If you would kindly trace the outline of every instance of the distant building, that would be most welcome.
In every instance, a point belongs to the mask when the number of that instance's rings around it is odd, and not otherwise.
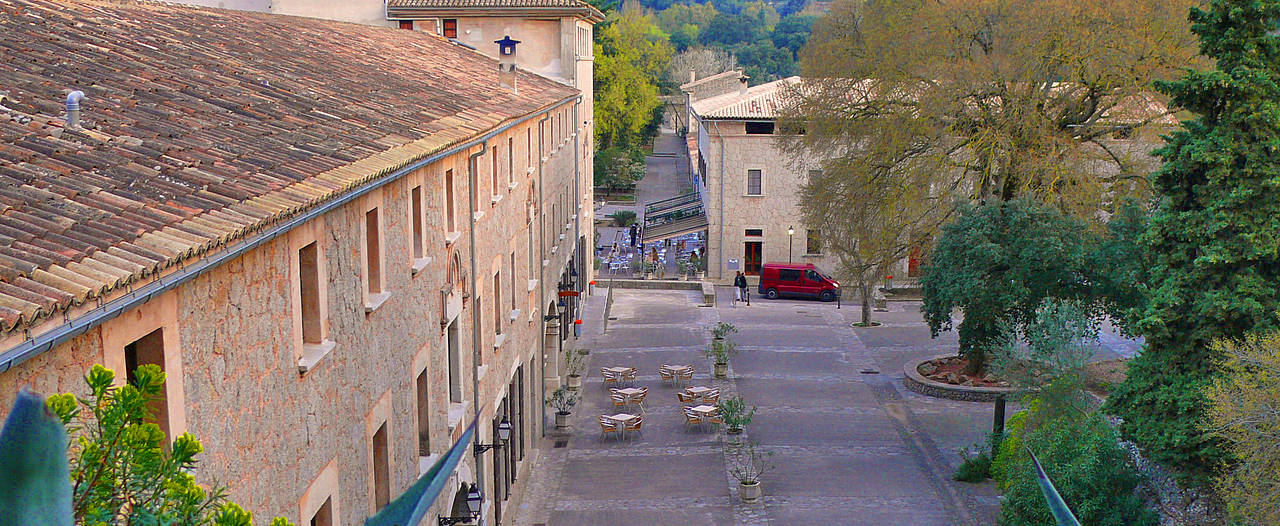
[[[484,495],[483,522],[499,525],[513,500],[511,482],[530,467],[523,459],[543,428],[545,388],[560,385],[557,357],[571,335],[579,291],[590,278],[580,221],[590,226],[590,134],[580,90],[537,75],[500,66],[498,61],[432,34],[301,18],[140,2],[14,0],[0,27],[10,42],[0,82],[0,411],[7,411],[18,389],[84,393],[83,374],[98,362],[116,371],[121,382],[138,364],[161,364],[169,378],[158,423],[170,437],[189,431],[204,442],[198,479],[228,484],[232,497],[262,518],[280,514],[301,525],[357,525],[401,493],[446,452],[464,451],[429,517],[455,514],[464,483],[479,482]],[[503,419],[512,424],[510,443],[475,455],[461,439],[474,425],[475,443],[494,444]]]

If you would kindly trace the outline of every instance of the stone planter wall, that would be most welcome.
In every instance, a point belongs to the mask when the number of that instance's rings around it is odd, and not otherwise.
[[[926,396],[962,401],[985,402],[991,402],[1002,396],[1009,398],[1019,393],[1020,389],[1009,387],[974,387],[955,385],[938,382],[925,377],[918,372],[918,367],[922,364],[931,360],[953,356],[949,354],[931,356],[924,359],[909,361],[904,367],[904,385],[910,390]]]

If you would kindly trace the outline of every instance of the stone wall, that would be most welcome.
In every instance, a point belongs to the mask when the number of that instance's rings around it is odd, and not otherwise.
[[[489,140],[489,149],[478,160],[479,213],[468,220],[468,153],[459,153],[400,178],[199,277],[151,302],[0,375],[0,403],[7,409],[19,387],[27,384],[42,392],[84,392],[82,375],[95,363],[105,363],[123,376],[123,346],[156,328],[162,328],[172,393],[173,431],[189,431],[204,442],[198,480],[228,484],[231,497],[262,518],[281,514],[298,524],[307,524],[319,493],[336,489],[335,504],[341,524],[359,524],[373,512],[371,436],[385,418],[389,436],[390,492],[394,499],[419,476],[416,378],[420,370],[427,373],[430,453],[442,454],[459,438],[479,400],[479,438],[488,443],[495,413],[518,366],[524,365],[524,437],[538,437],[542,428],[541,371],[529,369],[544,346],[542,308],[556,297],[555,282],[564,271],[579,238],[577,203],[590,203],[588,174],[574,173],[590,155],[589,128],[574,119],[570,103],[551,109],[560,131],[535,117]],[[296,247],[317,240],[324,264],[328,335],[336,344],[313,369],[299,373]],[[459,330],[463,403],[449,403],[448,354],[440,291],[452,289],[448,264],[456,253],[462,262],[466,285],[452,294],[462,305],[454,320]],[[364,226],[367,209],[379,207],[383,289],[388,298],[369,313]],[[418,185],[423,191],[425,266],[414,260],[409,194]],[[446,232],[444,172],[454,170],[457,237]],[[502,337],[494,333],[493,273],[500,272]],[[485,496],[494,496],[492,451],[484,456]],[[467,454],[455,478],[475,481],[475,456]],[[433,513],[447,514],[457,481],[442,494]],[[472,356],[480,356],[479,393],[473,393]],[[499,184],[495,190],[490,173],[494,151],[498,154]],[[474,228],[475,272],[471,271],[471,224]],[[549,372],[558,375],[557,355],[550,355]]]

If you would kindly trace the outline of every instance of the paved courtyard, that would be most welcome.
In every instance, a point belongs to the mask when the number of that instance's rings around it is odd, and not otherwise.
[[[851,329],[859,309],[803,300],[756,300],[751,307],[731,307],[729,289],[723,288],[716,308],[699,307],[701,294],[682,291],[616,290],[608,332],[600,335],[604,291],[589,299],[583,318],[589,333],[581,347],[592,349],[582,402],[572,415],[572,428],[565,437],[550,436],[538,447],[533,474],[525,481],[527,495],[517,507],[515,525],[777,524],[928,525],[993,525],[998,509],[997,490],[989,483],[976,485],[950,481],[950,475],[961,459],[958,449],[981,441],[991,426],[992,405],[948,401],[920,396],[902,387],[902,366],[909,359],[952,351],[956,343],[954,333],[933,341],[921,320],[918,302],[891,302],[890,311],[875,313],[883,327]],[[758,409],[747,435],[773,454],[774,469],[763,477],[765,501],[751,506],[739,502],[736,482],[726,473],[724,434],[686,429],[675,389],[659,380],[657,370],[662,363],[693,363],[697,372],[693,384],[711,386],[738,393]],[[649,386],[643,436],[629,442],[600,437],[598,415],[615,413],[599,375],[600,366],[630,365],[639,369],[638,385]],[[741,351],[731,363],[731,380],[711,380],[709,362],[700,352],[711,339],[706,328],[719,320],[737,325]]]

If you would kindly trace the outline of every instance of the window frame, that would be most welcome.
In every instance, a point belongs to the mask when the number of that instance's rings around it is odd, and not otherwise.
[[[764,195],[763,190],[763,169],[747,169],[745,195],[755,197]],[[755,193],[751,192],[753,188],[752,181],[753,171],[756,178],[755,183]]]

